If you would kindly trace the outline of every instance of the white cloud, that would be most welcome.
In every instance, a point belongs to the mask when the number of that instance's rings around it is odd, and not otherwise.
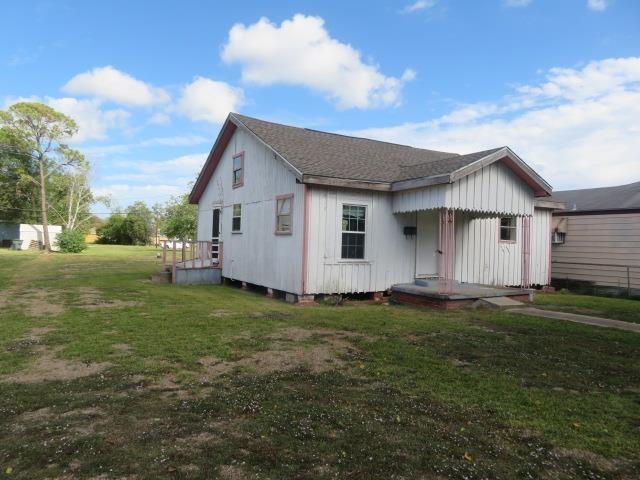
[[[531,2],[533,0],[503,0],[503,4],[508,7],[524,7],[528,6]]]
[[[224,82],[216,81],[202,77],[195,77],[193,82],[183,87],[180,98],[176,106],[174,107],[177,112],[195,121],[204,121],[216,124],[223,122],[227,116],[229,112],[237,110],[244,102],[244,95],[242,89],[234,87]]]
[[[324,26],[324,21],[321,17],[297,14],[291,19],[285,20],[278,26],[264,17],[252,25],[236,24],[230,29],[228,41],[222,50],[222,59],[228,63],[237,63],[241,64],[243,81],[264,86],[276,84],[301,85],[323,93],[336,103],[339,108],[366,108],[399,105],[403,79],[382,75],[377,65],[364,63],[358,50],[331,37]],[[405,73],[405,77],[410,77],[412,73]]]
[[[54,98],[50,97],[42,98],[35,96],[28,97],[4,97],[4,109],[18,102],[42,102],[73,119],[79,127],[78,133],[70,140],[74,143],[79,143],[89,140],[103,140],[107,138],[108,131],[112,129],[122,129],[126,128],[130,113],[120,108],[104,110],[102,106],[102,101],[97,99],[85,99],[81,100],[70,97]]]
[[[140,200],[144,201],[147,205],[151,205],[157,202],[162,203],[166,202],[170,197],[188,193],[187,185],[165,184],[152,183],[140,185],[134,185],[122,183],[94,187],[92,190],[96,196],[107,196],[111,198],[115,208],[126,206]]]
[[[153,124],[162,125],[168,125],[171,121],[171,120],[170,116],[165,113],[159,112],[151,116],[150,120],[149,118],[149,123]]]
[[[65,114],[75,120],[78,125],[79,129],[78,133],[72,139],[74,143],[80,143],[84,141],[93,139],[98,140],[104,140],[107,136],[108,129],[126,129],[127,121],[130,116],[129,112],[122,109],[116,109],[102,110],[102,100],[94,99],[80,100],[75,98],[67,97],[62,98],[47,98],[46,103],[55,109]]]
[[[181,135],[183,136],[161,137],[157,137],[139,141],[135,143],[123,144],[102,145],[98,146],[87,147],[83,149],[86,154],[94,158],[99,158],[114,154],[121,154],[130,152],[137,149],[159,146],[178,147],[192,146],[206,144],[210,144],[213,140],[206,137],[195,135]]]
[[[609,6],[609,2],[606,0],[588,0],[587,5],[590,10],[597,11],[604,11]]]
[[[462,106],[437,119],[382,128],[367,129],[353,134],[432,149],[464,153],[505,145],[509,145],[557,189],[622,184],[640,179],[640,164],[637,153],[640,149],[640,57],[594,61],[579,69],[553,68],[547,73],[544,81],[537,85],[522,86],[514,93],[497,102],[483,102]]]
[[[83,95],[90,96],[124,105],[135,106],[151,106],[166,103],[171,99],[164,89],[153,86],[111,66],[99,67],[77,75],[61,88],[64,92],[74,95]]]
[[[436,0],[418,0],[413,3],[409,4],[404,7],[402,11],[405,13],[410,13],[426,9],[431,8],[436,4]]]

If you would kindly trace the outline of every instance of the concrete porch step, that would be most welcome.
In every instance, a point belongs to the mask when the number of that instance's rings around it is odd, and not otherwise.
[[[525,307],[525,304],[521,302],[508,297],[500,296],[498,297],[493,297],[481,298],[474,302],[475,303],[471,306],[475,308],[481,307],[501,310],[505,309]]]

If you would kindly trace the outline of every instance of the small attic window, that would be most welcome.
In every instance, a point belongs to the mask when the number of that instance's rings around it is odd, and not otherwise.
[[[233,156],[233,188],[239,187],[243,185],[244,175],[244,152],[241,152]]]

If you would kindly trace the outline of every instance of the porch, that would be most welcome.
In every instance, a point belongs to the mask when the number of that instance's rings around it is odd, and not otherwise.
[[[162,264],[165,275],[170,282],[176,284],[219,284],[222,280],[223,254],[223,242],[201,241],[180,242],[176,241],[163,241],[162,246]]]
[[[423,280],[417,279],[414,283],[410,283],[394,285],[391,290],[392,298],[402,303],[408,303],[416,305],[434,307],[444,309],[453,309],[469,307],[479,300],[490,298],[506,297],[521,302],[528,302],[532,300],[534,291],[530,289],[503,287],[496,287],[485,285],[453,282],[448,292],[444,291],[440,280]]]

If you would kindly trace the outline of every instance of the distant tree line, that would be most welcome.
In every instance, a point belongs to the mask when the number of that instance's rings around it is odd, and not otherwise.
[[[165,205],[155,204],[150,208],[142,201],[135,202],[124,210],[114,212],[96,231],[99,237],[98,243],[128,245],[146,245],[155,244],[160,235],[183,242],[195,239],[196,235],[197,215],[197,206],[189,204],[187,195],[172,198]]]

